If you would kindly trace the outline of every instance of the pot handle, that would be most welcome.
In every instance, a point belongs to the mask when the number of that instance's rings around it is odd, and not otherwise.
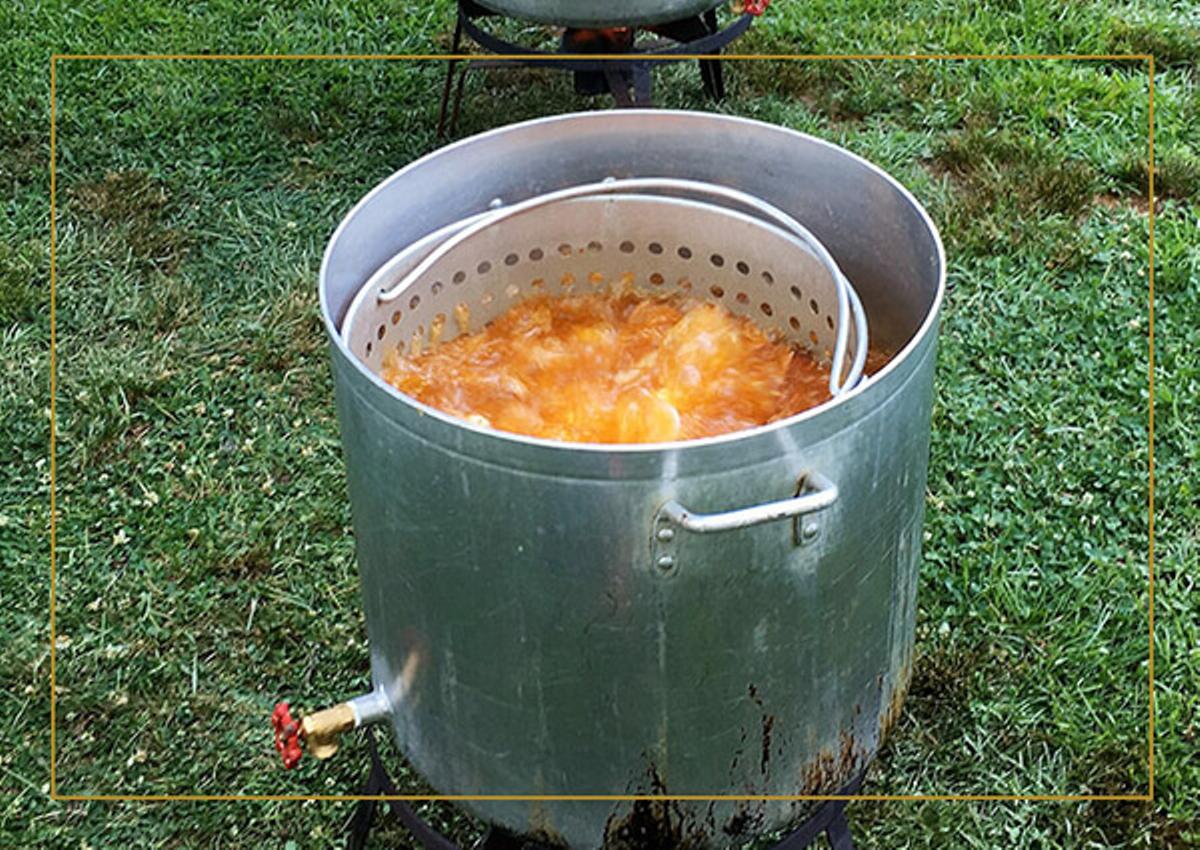
[[[801,479],[798,495],[792,498],[713,514],[701,514],[693,512],[674,500],[669,501],[660,508],[656,517],[656,537],[661,542],[669,541],[674,532],[663,536],[663,529],[677,526],[693,533],[710,533],[739,529],[777,520],[794,518],[825,509],[833,504],[838,498],[838,487],[821,473],[809,473]]]

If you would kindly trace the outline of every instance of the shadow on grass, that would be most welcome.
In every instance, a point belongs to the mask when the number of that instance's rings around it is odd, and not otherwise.
[[[1048,139],[1019,134],[977,117],[961,132],[949,135],[936,146],[926,165],[932,173],[950,180],[952,192],[942,214],[943,220],[955,226],[944,229],[962,250],[984,254],[1002,252],[1031,242],[1042,243],[1048,249],[1046,265],[1051,268],[1075,268],[1087,259],[1076,224],[1091,209],[1101,178],[1088,163],[1062,155]]]
[[[125,242],[134,256],[155,270],[170,274],[176,271],[186,252],[189,240],[184,231],[163,224],[168,211],[169,197],[165,185],[152,179],[142,171],[127,170],[108,173],[103,179],[81,183],[70,189],[69,196],[75,208],[102,228],[125,228]]]
[[[1108,39],[1109,49],[1115,54],[1153,54],[1157,68],[1178,67],[1196,67],[1200,62],[1200,25],[1189,23],[1177,17],[1165,15],[1143,20],[1131,20],[1127,18],[1113,18],[1109,24]]]

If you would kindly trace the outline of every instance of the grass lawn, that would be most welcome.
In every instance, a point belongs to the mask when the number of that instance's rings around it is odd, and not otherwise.
[[[364,747],[350,738],[337,758],[284,774],[270,745],[267,715],[280,696],[316,709],[365,690],[370,683],[329,366],[316,303],[316,270],[326,239],[347,209],[380,179],[439,144],[434,135],[441,62],[160,62],[61,62],[58,67],[57,241],[58,791],[63,794],[345,793],[362,778]],[[1120,794],[1147,790],[1148,297],[1147,70],[1144,62],[971,62],[763,61],[729,67],[730,97],[718,106],[705,101],[694,67],[672,67],[658,78],[659,105],[724,111],[793,127],[837,142],[889,169],[928,206],[946,239],[950,283],[942,326],[913,689],[902,719],[870,776],[869,793]],[[279,802],[141,804],[49,801],[48,490],[49,486],[48,77],[50,52],[434,52],[447,47],[451,3],[194,3],[137,2],[57,8],[23,1],[0,8],[0,62],[18,72],[0,93],[0,184],[5,215],[0,250],[0,560],[4,746],[0,748],[0,847],[327,847],[341,842],[350,804]],[[1194,469],[1200,460],[1200,18],[1177,2],[1108,3],[782,0],[741,43],[746,52],[1154,52],[1156,101],[1155,337],[1156,799],[1142,803],[854,803],[849,810],[861,848],[1180,848],[1200,846],[1200,591],[1200,515]],[[573,95],[568,80],[546,71],[476,73],[468,84],[460,135],[517,120],[610,104]],[[468,843],[478,826],[440,803],[424,810]],[[410,846],[396,829],[382,829],[371,846]]]

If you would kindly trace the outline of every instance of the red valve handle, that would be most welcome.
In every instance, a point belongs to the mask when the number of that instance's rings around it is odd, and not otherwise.
[[[745,13],[754,16],[761,16],[767,9],[772,0],[743,0],[743,6]]]
[[[274,738],[275,746],[281,757],[285,769],[293,769],[301,759],[302,753],[300,738],[302,734],[299,723],[292,716],[287,702],[279,702],[275,706],[271,716],[271,720],[274,731]]]

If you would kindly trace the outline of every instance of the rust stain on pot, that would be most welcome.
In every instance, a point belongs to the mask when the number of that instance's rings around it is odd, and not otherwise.
[[[760,833],[765,825],[765,803],[739,800],[735,814],[722,826],[722,832],[733,838],[744,837]]]
[[[801,794],[813,794],[836,793],[855,772],[865,760],[866,748],[860,745],[853,735],[843,730],[839,737],[839,745],[835,751],[822,750],[817,757],[803,772],[801,779]]]
[[[879,743],[882,744],[900,718],[911,680],[911,660],[907,660],[902,666],[887,704],[881,713],[879,721]]]
[[[761,745],[760,772],[763,776],[767,776],[771,752],[772,735],[775,722],[775,715],[766,712],[764,701],[758,696],[757,687],[752,683],[748,687],[749,696],[762,712],[761,725]]]
[[[745,753],[745,747],[748,737],[748,735],[744,728],[742,728],[739,741],[739,745],[735,751],[730,766],[730,771],[731,777],[735,772],[737,767],[742,757]]]
[[[536,842],[540,846],[550,850],[565,850],[568,846],[566,840],[555,828],[550,811],[544,801],[533,801],[530,811],[529,820],[529,834]]]
[[[542,830],[535,830],[530,833],[530,837],[536,846],[545,850],[569,850],[569,846],[564,838],[559,833],[548,833]]]
[[[760,772],[765,776],[768,772],[768,765],[770,757],[771,739],[775,719],[775,715],[764,715],[762,719],[762,747],[760,765]]]
[[[620,810],[612,814],[606,823],[604,833],[604,850],[652,850],[670,848],[674,850],[700,850],[708,845],[704,824],[697,822],[695,812],[680,805],[679,801],[659,800],[636,800],[625,817],[618,817]],[[649,790],[640,793],[665,795],[669,793],[655,765],[651,764],[648,769]],[[710,803],[708,818],[712,820],[712,807]]]
[[[911,660],[905,662],[899,670],[890,694],[884,699],[885,678],[881,675],[876,680],[879,690],[877,714],[877,737],[870,735],[870,721],[862,722],[855,720],[853,730],[841,730],[836,748],[823,750],[801,773],[800,794],[835,793],[871,759],[900,718],[911,678]],[[856,719],[863,714],[862,703],[857,703],[853,709]],[[861,734],[856,734],[854,729],[859,730]]]

